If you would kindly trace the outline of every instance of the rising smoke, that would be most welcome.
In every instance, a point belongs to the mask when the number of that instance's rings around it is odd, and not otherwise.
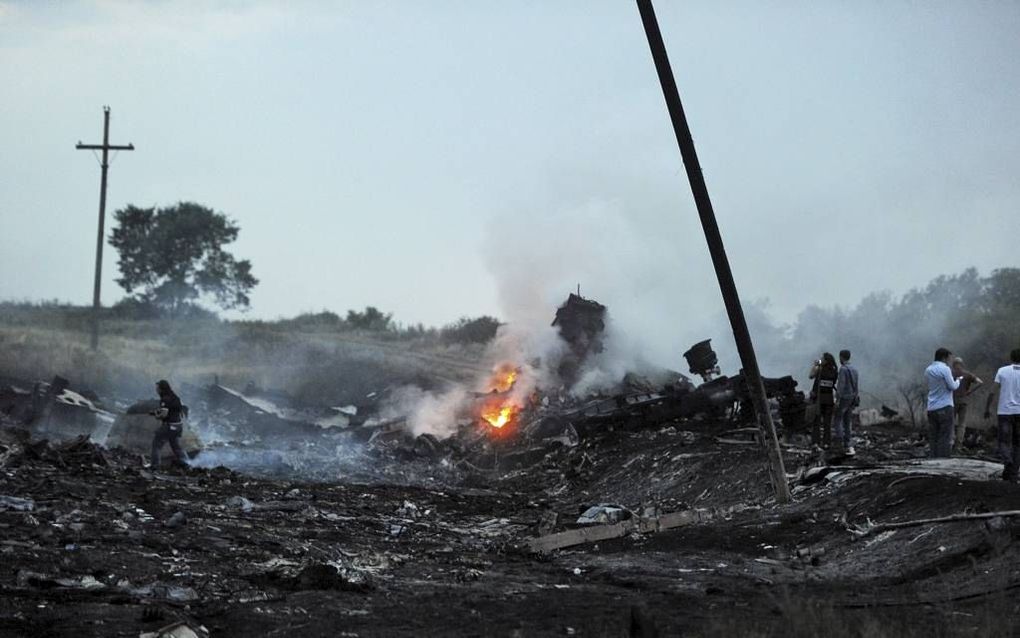
[[[501,306],[501,316],[507,323],[485,355],[490,365],[508,361],[534,365],[533,387],[548,389],[557,387],[556,365],[565,345],[549,325],[556,309],[579,284],[583,295],[609,307],[603,353],[589,358],[571,392],[579,396],[616,386],[627,372],[650,375],[667,368],[687,372],[682,353],[694,343],[711,337],[724,374],[736,374],[740,367],[730,327],[703,242],[678,235],[676,227],[644,225],[620,203],[593,200],[584,205],[551,213],[502,215],[491,221],[485,254]],[[791,325],[779,323],[769,313],[768,301],[744,290],[743,305],[763,374],[775,377],[792,374],[804,391],[809,390],[808,369],[822,353],[850,349],[861,376],[861,387],[869,404],[898,403],[901,386],[914,382],[936,346],[963,340],[952,326],[953,313],[960,313],[966,289],[976,287],[976,272],[969,271],[895,298],[889,292],[869,295],[855,306],[826,308],[808,306]],[[464,407],[455,405],[468,395],[458,388],[445,395],[425,398],[413,412],[416,431],[448,434],[447,415]],[[470,390],[484,390],[484,377]]]
[[[513,247],[505,251],[485,250],[485,258],[497,289],[501,316],[506,323],[485,352],[484,363],[491,367],[509,362],[524,370],[513,392],[525,396],[535,390],[566,390],[578,397],[617,387],[627,372],[647,374],[682,366],[682,354],[689,345],[706,337],[696,327],[704,323],[703,313],[692,309],[711,308],[711,289],[684,281],[688,258],[670,240],[669,235],[639,225],[620,204],[593,200],[584,205],[547,214],[520,214],[491,220],[485,245]],[[551,323],[556,310],[579,285],[582,296],[597,300],[609,307],[603,351],[587,359],[576,384],[566,389],[556,370],[568,347]],[[457,387],[440,394],[408,390],[398,406],[412,415],[408,421],[413,432],[447,436],[453,432],[451,415],[464,413],[472,391],[487,391],[488,374],[481,376],[470,389]]]

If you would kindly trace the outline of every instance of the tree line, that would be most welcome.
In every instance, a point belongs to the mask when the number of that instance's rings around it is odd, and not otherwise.
[[[931,362],[935,349],[943,345],[963,358],[968,368],[986,377],[1007,361],[1009,351],[1020,346],[1020,268],[1000,268],[983,277],[972,267],[958,274],[938,276],[929,283],[898,296],[886,291],[869,294],[853,307],[832,307],[808,306],[790,326],[774,323],[761,306],[750,308],[749,320],[760,356],[773,370],[804,371],[798,377],[805,378],[810,363],[823,351],[836,352],[844,347],[850,349],[861,374],[862,389],[884,399],[902,398],[904,392],[915,392],[925,366]]]

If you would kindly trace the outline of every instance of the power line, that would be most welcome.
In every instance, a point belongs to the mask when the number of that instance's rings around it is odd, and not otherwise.
[[[99,217],[96,256],[91,334],[91,347],[94,351],[98,346],[98,332],[99,320],[102,259],[104,240],[105,210],[107,187],[107,176],[110,163],[109,158],[109,151],[134,151],[134,144],[120,145],[113,145],[109,143],[110,112],[109,106],[104,106],[104,128],[102,144],[84,144],[79,141],[75,148],[79,150],[92,150],[94,155],[97,150],[102,150],[101,171],[101,181],[99,211]]]

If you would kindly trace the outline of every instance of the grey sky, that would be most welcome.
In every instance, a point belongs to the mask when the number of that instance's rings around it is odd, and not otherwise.
[[[111,170],[109,209],[195,200],[235,217],[243,229],[233,253],[252,260],[259,284],[249,315],[267,317],[375,304],[405,322],[439,324],[463,315],[542,313],[525,300],[554,303],[580,280],[584,292],[609,303],[629,327],[665,330],[681,315],[713,316],[722,307],[636,9],[632,2],[93,2],[0,2],[0,221],[5,239],[0,254],[0,298],[90,301],[99,175],[95,160],[73,144],[101,140],[101,105],[112,106],[112,142],[136,144],[136,152],[119,154]],[[967,267],[1016,266],[1020,162],[1020,2],[672,2],[658,1],[659,17],[739,286],[745,299],[770,298],[775,315],[787,320],[808,303],[852,303],[873,289],[901,290]],[[114,252],[106,249],[103,302],[118,300]]]

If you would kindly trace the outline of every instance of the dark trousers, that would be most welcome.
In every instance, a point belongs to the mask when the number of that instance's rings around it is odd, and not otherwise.
[[[1004,464],[1003,478],[1007,480],[1018,480],[1018,466],[1020,466],[1020,415],[998,415],[998,453]]]
[[[930,457],[935,458],[947,458],[951,456],[954,432],[954,407],[950,405],[939,409],[927,412],[929,428]]]
[[[820,403],[818,406],[819,410],[813,425],[812,436],[812,444],[817,445],[821,445],[826,448],[830,447],[831,443],[832,420],[835,406],[832,404],[824,404]]]
[[[171,449],[177,461],[183,464],[187,464],[188,460],[178,443],[182,432],[180,424],[174,427],[164,424],[157,429],[152,442],[151,459],[152,469],[160,468],[160,451],[165,443],[169,443]]]

